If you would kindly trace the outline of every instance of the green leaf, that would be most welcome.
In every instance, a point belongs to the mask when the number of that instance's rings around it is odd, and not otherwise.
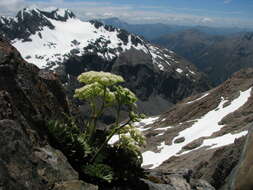
[[[98,178],[110,183],[113,179],[114,173],[111,167],[105,164],[92,164],[88,165],[83,168],[84,172],[85,173],[90,176]]]

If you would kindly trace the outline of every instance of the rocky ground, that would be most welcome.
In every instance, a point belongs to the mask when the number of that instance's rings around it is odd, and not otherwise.
[[[238,165],[243,149],[247,132],[244,132],[251,128],[252,116],[253,111],[251,90],[253,83],[253,69],[246,69],[234,74],[232,78],[216,88],[199,95],[187,98],[176,105],[160,116],[152,119],[148,122],[143,121],[141,129],[146,134],[148,145],[143,149],[144,163],[147,156],[147,162],[155,158],[168,157],[158,164],[155,169],[156,171],[163,172],[185,168],[192,171],[193,178],[202,179],[207,181],[217,189],[221,189],[230,179],[230,175],[234,168]],[[241,95],[248,90],[248,94],[241,106],[238,106]],[[215,130],[207,134],[204,132],[209,130],[214,127]],[[198,126],[201,130],[194,131],[193,126]],[[143,167],[153,168],[151,164]],[[240,159],[247,159],[245,155]],[[252,175],[248,171],[248,176]],[[248,166],[247,161],[244,162]],[[192,128],[194,132],[190,131]],[[238,175],[242,175],[242,169],[241,173]]]
[[[85,183],[79,180],[78,174],[71,166],[68,162],[66,157],[58,150],[54,149],[49,142],[47,136],[46,126],[49,120],[54,119],[61,118],[63,113],[73,113],[75,116],[75,110],[71,108],[59,80],[51,73],[46,73],[42,72],[35,66],[24,61],[16,50],[1,38],[0,43],[0,148],[0,188],[4,190],[18,190],[31,189],[29,190],[39,189],[43,190],[48,189],[56,190],[75,189],[97,189],[97,187]]]

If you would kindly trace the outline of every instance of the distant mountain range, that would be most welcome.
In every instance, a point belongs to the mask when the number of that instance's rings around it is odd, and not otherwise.
[[[240,32],[244,32],[253,31],[253,29],[249,29],[245,28],[246,29],[239,28],[233,27],[235,28],[229,28],[201,26],[190,26],[172,25],[159,23],[149,24],[130,24],[121,20],[116,17],[112,17],[114,18],[100,19],[99,20],[99,21],[107,25],[111,25],[118,28],[124,29],[135,34],[142,36],[147,39],[151,40],[155,39],[164,35],[173,34],[173,33],[191,29],[196,29],[202,32],[213,35],[225,35],[232,34]]]
[[[126,81],[126,86],[135,92],[139,98],[139,110],[147,114],[157,114],[165,110],[171,105],[188,96],[209,88],[209,83],[204,75],[198,71],[195,67],[184,59],[168,49],[156,46],[144,40],[140,37],[123,30],[111,26],[105,25],[97,21],[84,22],[78,19],[71,10],[60,9],[50,10],[28,9],[27,8],[18,12],[16,17],[0,17],[0,34],[11,41],[12,45],[15,46],[28,63],[32,63],[43,69],[56,71],[59,74],[71,97],[74,89],[79,85],[75,79],[81,72],[92,70],[113,72],[122,75]]]
[[[242,68],[253,67],[253,33],[251,32],[240,33],[228,35],[211,35],[198,30],[192,29],[163,36],[153,41],[157,44],[173,50],[177,53],[193,63],[202,71],[206,73],[214,84],[217,85],[219,84],[231,76],[234,72],[238,71]]]

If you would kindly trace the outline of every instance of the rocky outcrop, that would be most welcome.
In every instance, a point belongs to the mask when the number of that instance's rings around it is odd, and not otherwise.
[[[24,9],[18,12],[15,18],[11,17],[3,17],[5,16],[0,17],[0,34],[9,39],[10,40],[18,39],[22,39],[24,42],[31,41],[30,36],[35,33],[43,30],[43,27],[47,27],[54,30],[55,26],[46,18],[54,19],[60,21],[65,21],[70,18],[75,18],[75,16],[70,10],[66,10],[56,9],[52,11],[48,11],[44,10],[44,11],[33,8],[35,9],[24,8]],[[41,34],[39,34],[40,36],[41,38]]]
[[[242,190],[240,189],[247,190],[251,190],[253,187],[252,176],[253,178],[252,162],[253,156],[252,152],[253,142],[253,135],[252,124],[250,124],[250,131],[248,135],[239,161],[233,172],[231,174],[226,185],[221,189],[224,190]]]
[[[185,168],[184,169],[180,168],[182,169],[174,170],[157,170],[153,171],[151,170],[149,174],[149,180],[158,183],[158,182],[163,184],[165,188],[167,186],[168,189],[171,188],[171,190],[215,190],[215,188],[210,185],[207,181],[193,178],[193,171]],[[163,190],[163,188],[160,189]]]
[[[187,98],[174,106],[159,117],[148,118],[142,121],[138,125],[147,137],[147,146],[143,149],[144,167],[162,171],[175,170],[182,168],[187,168],[192,170],[193,179],[204,179],[217,189],[221,189],[229,180],[228,178],[235,167],[239,162],[240,156],[242,152],[248,130],[251,126],[253,115],[253,108],[252,104],[253,100],[252,92],[253,80],[253,69],[245,69],[236,73],[228,80],[221,85],[211,90],[201,94]],[[243,168],[250,168],[246,160],[241,163],[246,163],[247,167],[240,165]],[[243,158],[246,159],[246,154],[251,154],[246,152]],[[242,168],[240,172],[244,172]],[[241,173],[237,175],[243,176]],[[248,152],[251,149],[247,148]],[[240,184],[240,182],[234,182]]]
[[[60,119],[64,113],[69,114],[73,113],[63,89],[57,78],[51,73],[43,73],[35,66],[24,61],[14,47],[10,46],[6,41],[1,38],[0,41],[0,148],[0,189],[7,190],[32,190],[36,189],[40,190],[49,189],[55,190],[74,189],[98,189],[91,185],[87,188],[89,185],[79,180],[78,174],[68,162],[66,157],[58,150],[54,149],[50,144],[48,140],[46,126],[49,120],[56,119]]]

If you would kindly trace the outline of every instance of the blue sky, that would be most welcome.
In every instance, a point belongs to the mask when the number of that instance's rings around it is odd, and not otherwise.
[[[98,0],[94,1],[88,0],[0,0],[0,15],[13,15],[20,9],[24,7],[36,7],[40,8],[51,7],[69,8],[78,15],[81,19],[88,19],[112,17],[118,17],[130,23],[156,23],[158,22],[170,24],[195,25],[222,26],[245,27],[249,27],[253,28],[253,5],[253,0]]]

